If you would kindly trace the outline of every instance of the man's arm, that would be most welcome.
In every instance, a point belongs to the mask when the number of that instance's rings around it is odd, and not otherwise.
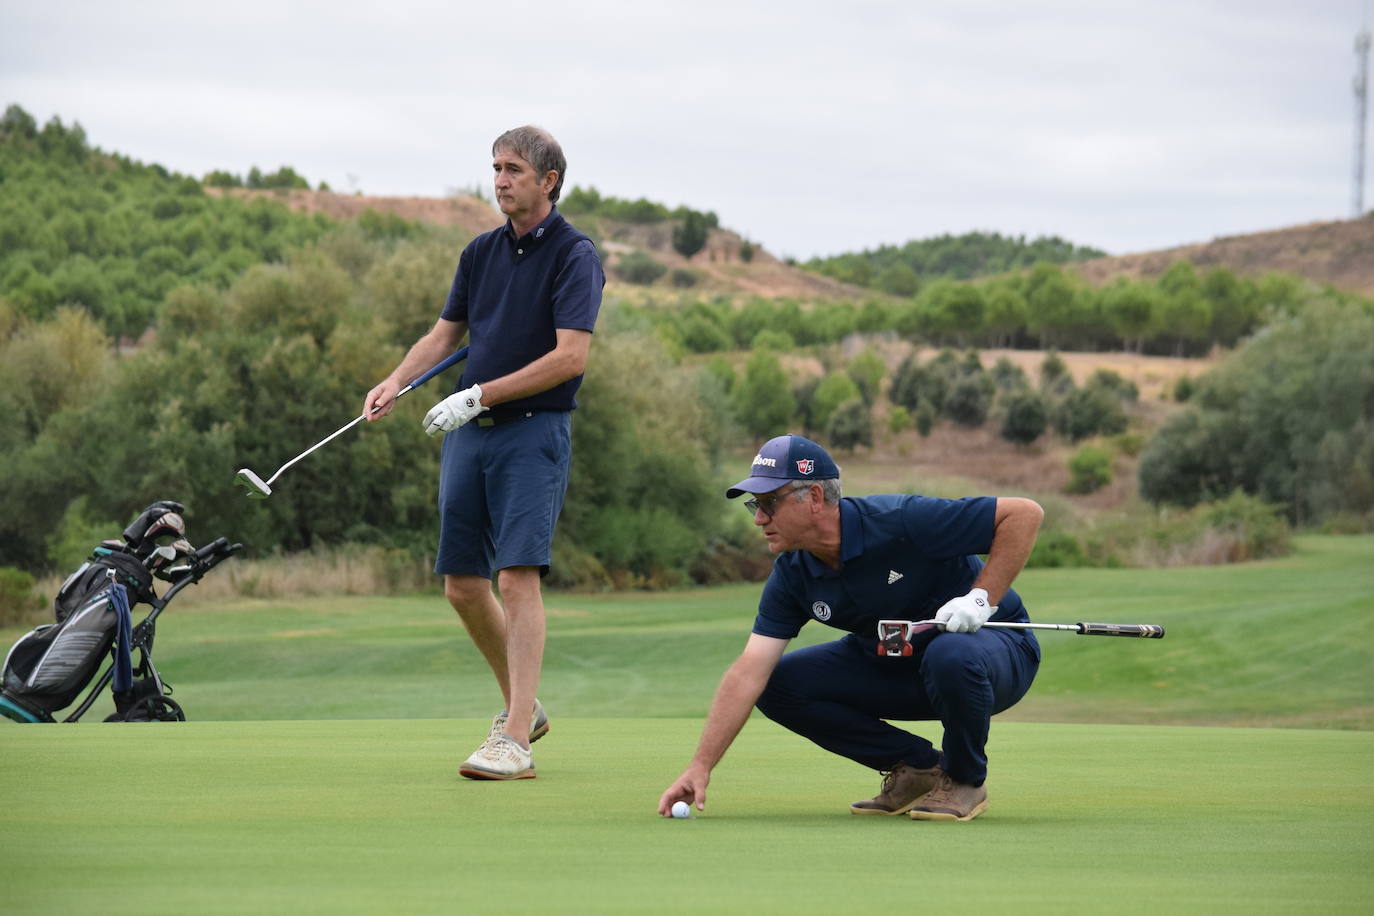
[[[711,773],[746,722],[756,701],[763,691],[789,641],[752,633],[742,653],[725,673],[715,695],[696,751],[687,769],[661,796],[658,812],[665,817],[671,816],[671,806],[678,801],[693,802],[699,811],[704,809],[707,787]]]
[[[934,619],[943,624],[946,632],[971,633],[978,631],[989,618],[1030,555],[1043,515],[1043,509],[1034,501],[1023,498],[997,498],[995,507],[994,530],[987,561],[967,594],[947,601],[936,613]]]
[[[451,321],[440,318],[431,330],[419,339],[389,376],[371,390],[365,398],[363,412],[369,421],[377,420],[387,415],[391,410],[398,392],[411,381],[455,351],[468,330],[467,323]],[[371,413],[374,407],[379,408],[376,413]]]
[[[481,404],[487,407],[540,393],[585,373],[592,336],[590,331],[575,329],[557,329],[555,348],[527,365],[513,372],[481,384]]]
[[[990,605],[997,605],[1025,564],[1033,548],[1044,514],[1042,507],[1034,501],[1026,498],[998,498],[996,502],[993,537],[985,565],[972,587],[986,590]]]

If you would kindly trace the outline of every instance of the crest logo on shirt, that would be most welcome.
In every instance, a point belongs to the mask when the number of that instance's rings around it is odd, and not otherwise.
[[[890,570],[888,575],[887,584],[891,585],[904,577],[902,573],[894,570]]]
[[[812,606],[812,612],[814,617],[819,621],[828,621],[832,615],[832,611],[829,605],[822,601],[815,601]]]
[[[796,462],[797,468],[799,473],[808,475],[814,472],[814,459],[808,459],[798,459]]]

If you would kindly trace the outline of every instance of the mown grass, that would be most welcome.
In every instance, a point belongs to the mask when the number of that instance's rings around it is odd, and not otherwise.
[[[1133,640],[1051,633],[1040,636],[1044,659],[1033,691],[1005,718],[1022,721],[1176,724],[1233,724],[1341,728],[1374,728],[1374,537],[1299,537],[1293,556],[1230,566],[1148,570],[1094,569],[1025,571],[1016,584],[1035,619],[1052,623],[1088,620],[1164,624],[1169,632],[1164,640]],[[172,605],[161,619],[155,659],[192,719],[419,718],[490,715],[500,702],[487,669],[441,597],[425,595],[387,598],[353,596]],[[701,716],[722,672],[745,642],[757,601],[757,584],[668,592],[548,596],[549,635],[541,697],[550,708],[574,717]],[[803,629],[800,645],[835,637],[835,632],[814,623]],[[20,630],[0,630],[0,643],[12,642]],[[104,698],[90,715],[101,716],[110,706]]]
[[[456,777],[453,764],[485,725],[483,720],[306,721],[7,729],[0,738],[7,762],[0,779],[0,878],[6,914],[449,913],[479,909],[521,913],[825,913],[920,908],[957,913],[1367,913],[1374,880],[1367,866],[1374,849],[1373,733],[1010,723],[994,727],[990,811],[969,825],[851,817],[846,805],[873,792],[878,777],[764,722],[751,723],[714,775],[705,813],[687,821],[663,820],[654,812],[658,795],[684,765],[700,726],[696,719],[572,719],[559,719],[537,749],[541,778],[514,784],[476,783]]]
[[[540,778],[512,785],[467,782],[454,774],[499,702],[486,670],[439,597],[266,600],[171,606],[161,626],[156,657],[193,720],[181,725],[99,725],[106,700],[80,726],[20,727],[0,722],[0,895],[5,913],[437,913],[489,907],[517,913],[818,912],[924,905],[944,912],[1093,913],[1367,913],[1374,886],[1367,864],[1374,852],[1374,692],[1369,645],[1374,634],[1374,537],[1301,537],[1292,557],[1238,566],[1165,570],[1029,570],[1018,583],[1036,619],[1162,622],[1170,631],[1162,642],[1045,634],[1042,673],[1028,698],[992,726],[991,810],[970,825],[850,817],[847,802],[873,794],[877,776],[756,718],[717,769],[705,814],[685,822],[658,819],[655,801],[691,755],[713,687],[749,631],[757,585],[669,593],[549,596],[550,629],[543,697],[553,716],[553,732],[535,748]],[[1176,727],[1184,723],[1299,725],[1321,728]],[[803,642],[834,635],[813,625]]]

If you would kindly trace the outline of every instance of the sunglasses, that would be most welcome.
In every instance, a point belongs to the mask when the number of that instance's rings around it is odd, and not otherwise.
[[[775,514],[777,505],[784,496],[809,486],[807,483],[796,483],[783,490],[768,496],[759,496],[744,502],[744,507],[752,514],[762,513],[767,520],[771,520]]]

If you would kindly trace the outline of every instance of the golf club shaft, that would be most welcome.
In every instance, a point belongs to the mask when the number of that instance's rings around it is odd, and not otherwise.
[[[400,390],[395,397],[397,398],[422,385],[434,376],[467,357],[470,347],[464,346],[431,368]],[[354,418],[350,422],[283,465],[264,483],[269,487],[286,470],[310,454],[350,429],[368,415],[364,414]],[[382,408],[378,407],[371,412],[375,413]]]
[[[1044,629],[1076,632],[1080,635],[1101,635],[1146,638],[1163,638],[1165,634],[1164,627],[1157,625],[1136,625],[1080,622],[1075,624],[1059,624],[1015,622],[987,621],[982,626],[993,627],[1027,629]]]

